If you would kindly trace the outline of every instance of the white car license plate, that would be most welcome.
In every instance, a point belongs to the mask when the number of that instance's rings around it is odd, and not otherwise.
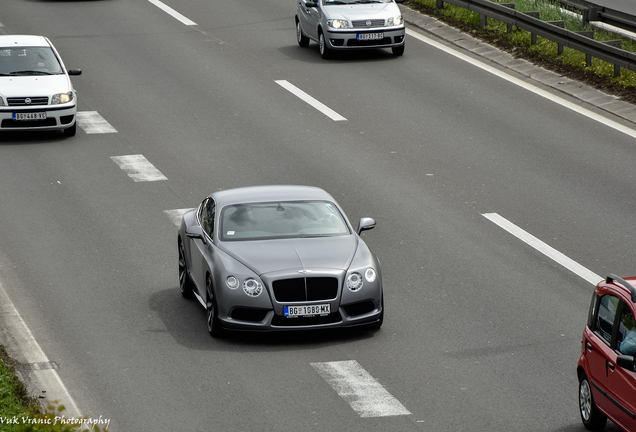
[[[42,120],[47,118],[46,112],[30,112],[26,113],[13,113],[13,120],[23,121],[36,120]]]
[[[287,317],[312,316],[317,315],[326,315],[330,313],[330,304],[322,304],[318,305],[294,306],[284,306],[284,316]]]
[[[357,34],[357,39],[360,40],[379,40],[384,38],[384,33],[364,33],[362,34]]]

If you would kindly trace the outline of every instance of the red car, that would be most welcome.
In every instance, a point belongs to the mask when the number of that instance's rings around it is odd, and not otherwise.
[[[577,367],[579,382],[579,404],[581,417],[585,427],[590,430],[602,430],[608,418],[627,432],[636,432],[636,325],[635,321],[636,309],[636,288],[631,284],[636,284],[636,277],[630,277],[625,280],[611,274],[605,280],[598,283],[595,289],[590,308],[587,325],[583,334],[581,354]]]

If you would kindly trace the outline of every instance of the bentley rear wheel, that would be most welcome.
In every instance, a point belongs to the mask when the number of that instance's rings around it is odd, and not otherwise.
[[[179,277],[180,291],[183,297],[188,298],[193,297],[192,282],[188,273],[184,247],[180,237],[178,241],[179,263]]]

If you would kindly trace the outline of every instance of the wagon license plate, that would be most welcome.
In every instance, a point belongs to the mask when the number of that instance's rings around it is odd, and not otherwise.
[[[13,113],[13,120],[19,121],[42,120],[47,118],[46,113],[47,112],[30,112],[26,113]]]
[[[294,306],[284,306],[284,316],[289,318],[293,317],[322,315],[326,315],[330,313],[330,304],[322,304],[318,305]]]
[[[384,38],[384,33],[380,32],[381,33],[369,33],[357,34],[357,39],[360,40],[379,40]]]

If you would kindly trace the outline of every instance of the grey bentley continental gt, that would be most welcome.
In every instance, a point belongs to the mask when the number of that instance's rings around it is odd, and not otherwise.
[[[372,218],[361,218],[355,231],[341,207],[330,194],[317,187],[276,185],[238,188],[211,193],[199,206],[184,213],[178,233],[179,273],[180,290],[184,297],[195,297],[207,311],[208,332],[214,337],[221,336],[224,330],[275,331],[345,327],[365,325],[374,329],[382,326],[384,313],[382,281],[379,261],[359,236],[361,232],[376,227]]]

